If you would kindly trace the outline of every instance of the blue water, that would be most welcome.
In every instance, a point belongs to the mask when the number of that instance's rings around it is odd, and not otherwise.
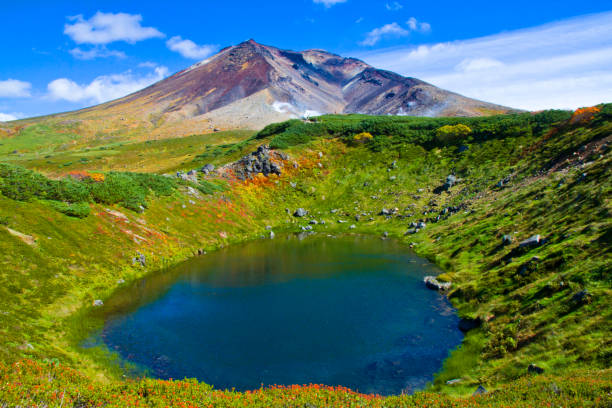
[[[394,394],[418,390],[431,380],[450,350],[460,343],[462,336],[457,327],[458,319],[446,299],[422,285],[422,276],[439,272],[433,265],[394,242],[370,238],[333,238],[312,236],[303,240],[287,237],[245,244],[209,254],[139,282],[119,293],[105,304],[106,323],[101,335],[104,342],[128,361],[148,370],[148,374],[161,378],[197,378],[218,388],[255,389],[262,385],[316,383],[345,386],[367,393]]]

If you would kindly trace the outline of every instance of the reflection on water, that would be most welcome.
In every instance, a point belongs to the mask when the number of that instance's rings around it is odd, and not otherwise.
[[[361,391],[388,394],[413,391],[423,387],[440,367],[449,350],[460,344],[461,335],[457,328],[457,318],[445,298],[425,288],[421,281],[424,275],[438,273],[435,267],[394,242],[362,237],[331,238],[312,236],[302,240],[289,237],[250,243],[211,253],[145,279],[118,293],[103,306],[106,323],[100,336],[111,349],[117,350],[122,357],[147,369],[150,375],[165,378],[195,377],[219,388],[254,389],[261,385],[318,383],[347,386]]]

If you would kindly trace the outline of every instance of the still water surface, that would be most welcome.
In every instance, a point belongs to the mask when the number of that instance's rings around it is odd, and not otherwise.
[[[96,337],[127,360],[159,378],[197,378],[218,388],[254,389],[262,385],[315,383],[346,386],[367,393],[394,394],[418,390],[431,380],[450,350],[460,343],[462,336],[457,327],[458,318],[444,297],[425,288],[422,282],[423,275],[440,273],[436,267],[393,241],[361,237],[334,238],[311,236],[302,240],[291,237],[249,243],[229,248],[194,259],[168,271],[151,276],[117,293],[104,305],[105,323],[103,330]]]

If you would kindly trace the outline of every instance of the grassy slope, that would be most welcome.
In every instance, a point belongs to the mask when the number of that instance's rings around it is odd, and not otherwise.
[[[367,146],[350,147],[336,139],[317,139],[288,149],[300,168],[288,165],[282,177],[233,184],[232,190],[196,200],[180,192],[171,197],[153,200],[144,215],[95,205],[93,214],[82,221],[57,213],[44,204],[16,202],[0,196],[0,214],[11,229],[32,236],[37,242],[29,245],[0,226],[0,336],[0,358],[8,363],[21,358],[54,359],[119,388],[104,350],[78,351],[74,344],[96,321],[80,319],[94,299],[105,299],[121,279],[128,281],[192,255],[199,248],[209,249],[262,235],[266,224],[278,230],[294,231],[306,222],[287,215],[285,208],[307,207],[311,215],[328,222],[315,228],[325,233],[386,233],[408,243],[414,242],[417,252],[436,261],[447,270],[446,277],[455,283],[451,298],[462,315],[490,320],[468,334],[463,346],[451,355],[433,387],[460,394],[473,391],[477,384],[493,387],[524,376],[528,363],[536,363],[554,375],[567,376],[566,369],[602,369],[610,366],[610,188],[610,158],[607,152],[580,169],[572,162],[564,169],[546,170],[586,144],[609,138],[611,124],[596,120],[587,125],[563,125],[544,136],[522,136],[471,143],[469,151],[459,154],[456,147],[432,148],[402,143],[374,154]],[[422,211],[461,203],[468,205],[469,211],[462,211],[413,235],[404,235],[409,222],[429,218]],[[537,232],[548,239],[548,244],[505,261],[517,242]],[[436,195],[433,191],[453,169],[463,181],[446,193]],[[382,208],[398,207],[407,218],[376,216]],[[131,258],[139,251],[147,256],[147,267],[132,266]],[[159,168],[168,169],[186,166],[179,154]],[[572,300],[574,295],[585,288],[590,294],[585,305]],[[535,255],[541,260],[521,275],[517,270]],[[571,379],[559,378],[564,398],[571,394]],[[516,242],[508,247],[499,247],[503,234],[513,234]],[[501,190],[493,185],[509,174],[515,175],[510,184]],[[611,383],[607,380],[588,399],[604,396]],[[517,389],[487,401],[496,407]],[[10,398],[9,386],[3,383],[0,400]],[[447,379],[462,378],[462,382],[450,388],[444,384]],[[139,385],[135,383],[121,392],[135,394]],[[99,399],[103,386],[96,382],[92,386]],[[536,393],[527,393],[526,399],[536,398]],[[581,372],[575,376],[601,375]]]

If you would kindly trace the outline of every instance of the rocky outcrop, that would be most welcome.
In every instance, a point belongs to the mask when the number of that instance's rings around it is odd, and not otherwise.
[[[441,282],[437,280],[434,276],[425,276],[424,281],[425,285],[430,289],[440,291],[446,291],[450,289],[453,283],[449,282]]]
[[[239,179],[244,180],[252,178],[257,174],[261,173],[265,176],[272,174],[280,175],[281,173],[282,162],[287,158],[286,154],[273,151],[266,145],[261,145],[257,150],[242,158],[232,166],[235,174]]]

